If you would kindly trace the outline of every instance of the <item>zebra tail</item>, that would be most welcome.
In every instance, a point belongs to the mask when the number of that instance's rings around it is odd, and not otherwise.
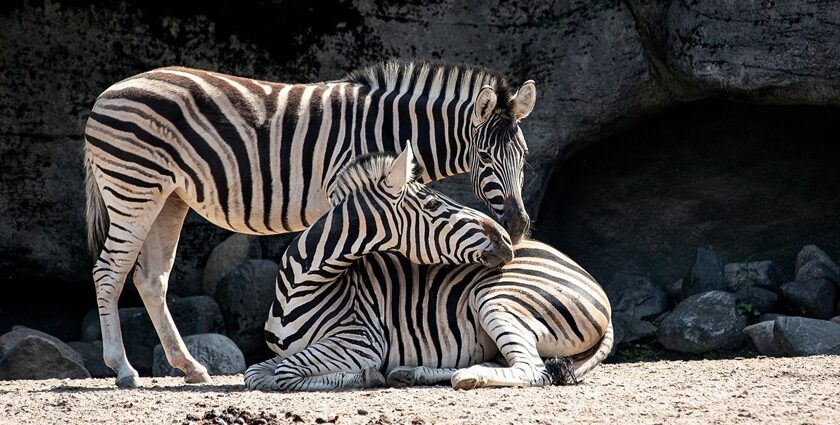
[[[586,374],[603,361],[609,354],[612,348],[614,340],[613,324],[611,319],[604,335],[602,338],[596,351],[583,358],[574,361],[575,368],[574,371],[575,381],[579,380]]]
[[[84,160],[86,196],[87,245],[91,253],[95,256],[99,253],[99,250],[103,243],[108,231],[109,223],[109,219],[103,199],[94,175],[94,167],[92,155],[86,146]]]
[[[280,356],[276,356],[266,361],[252,365],[246,371],[244,375],[245,386],[247,390],[275,391],[279,389],[275,377],[275,370],[280,360]]]

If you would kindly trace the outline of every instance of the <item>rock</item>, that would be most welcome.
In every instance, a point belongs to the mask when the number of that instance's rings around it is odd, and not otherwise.
[[[840,316],[836,316],[829,320],[832,322],[840,324]]]
[[[153,355],[153,349],[159,342],[159,338],[144,307],[124,308],[119,310],[123,340],[129,362],[142,374],[147,374],[152,370]],[[218,306],[210,296],[196,296],[172,300],[168,302],[169,309],[178,330],[183,337],[195,334],[224,332],[224,323]],[[87,313],[83,333],[88,338],[95,340],[101,339],[101,332],[98,321],[98,315]]]
[[[259,240],[254,236],[242,234],[233,234],[214,248],[211,252],[204,270],[203,281],[203,289],[204,293],[210,296],[214,296],[216,292],[216,287],[226,274],[233,270],[241,264],[248,260],[261,258],[261,251]]]
[[[697,249],[696,254],[695,261],[688,277],[684,280],[682,288],[682,297],[685,298],[692,295],[710,291],[721,291],[726,289],[724,278],[724,270],[722,262],[718,254],[710,250],[701,247]]]
[[[227,331],[226,335],[233,340],[244,353],[253,353],[265,347],[264,334],[263,330],[267,314],[274,298],[278,267],[273,261],[265,260],[248,260],[230,272],[220,281],[216,291],[216,299],[225,321]]]
[[[801,269],[808,263],[814,261],[826,265],[830,272],[836,275],[840,274],[840,267],[821,249],[815,245],[807,245],[800,250],[796,257],[795,267],[798,275],[800,269]]]
[[[688,297],[675,307],[672,311],[661,323],[658,329],[657,336],[658,340],[665,348],[676,351],[692,353],[704,353],[717,350],[732,350],[737,348],[742,342],[741,331],[747,326],[747,318],[737,313],[736,297],[732,294],[721,291],[712,291]]]
[[[13,331],[0,336],[0,380],[19,379],[50,379],[55,378],[62,379],[66,378],[77,379],[89,378],[90,375],[83,365],[82,356],[66,344],[54,337],[36,330],[16,326]]]
[[[762,314],[756,319],[756,323],[758,323],[768,321],[775,321],[777,317],[781,317],[784,315],[773,313],[764,313],[766,314]]]
[[[774,323],[773,334],[778,343],[781,350],[787,355],[805,356],[810,355],[840,355],[840,324],[829,321],[800,317],[780,317]]]
[[[199,334],[184,337],[184,341],[188,350],[197,361],[206,367],[210,375],[230,375],[245,372],[245,361],[242,353],[233,341],[223,335],[217,334]],[[154,347],[153,376],[177,376],[184,375],[178,370],[171,367],[168,363],[162,346],[158,345]]]
[[[628,343],[655,336],[657,328],[652,323],[645,321],[624,313],[614,313],[612,317],[614,329],[621,328],[622,342]]]
[[[787,283],[781,286],[780,291],[783,298],[788,301],[795,314],[821,319],[828,319],[834,316],[835,301],[837,294],[837,289],[832,283],[824,279],[812,279],[812,280],[792,282]]]
[[[746,308],[750,313],[757,316],[763,314],[768,313],[774,309],[778,301],[778,295],[766,289],[758,287],[743,286],[734,293],[738,298],[739,304],[742,308]]]
[[[69,342],[66,344],[81,355],[85,367],[93,378],[98,378],[113,377],[117,375],[104,363],[102,343],[100,341],[90,342],[76,341],[74,342]]]
[[[657,315],[667,310],[669,306],[668,296],[665,290],[646,277],[617,273],[604,289],[609,299],[614,312],[622,312],[637,318],[643,318]]]
[[[819,279],[830,281],[836,285],[840,285],[840,275],[833,270],[830,264],[827,264],[819,260],[811,260],[802,265],[797,271],[795,280],[798,282]]]
[[[758,287],[773,291],[777,290],[778,286],[782,284],[782,279],[774,262],[767,260],[767,261],[739,263],[730,263],[725,265],[724,270],[724,277],[726,284],[727,290],[731,292],[736,292],[744,286],[751,287]]]
[[[775,340],[773,329],[774,329],[774,320],[762,321],[753,325],[747,326],[741,333],[748,339],[759,354],[769,356],[779,356],[784,355],[779,346],[778,341]]]
[[[682,300],[682,290],[684,278],[683,280],[682,278],[675,281],[670,285],[668,287],[668,294],[672,300]]]

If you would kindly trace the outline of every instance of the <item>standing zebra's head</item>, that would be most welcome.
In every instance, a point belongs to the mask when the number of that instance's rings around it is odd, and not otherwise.
[[[530,221],[522,199],[523,171],[527,146],[519,122],[530,114],[534,106],[536,98],[536,88],[533,80],[527,80],[516,93],[511,96],[506,85],[485,86],[479,91],[474,104],[471,127],[472,142],[469,161],[473,186],[475,192],[508,231],[514,243],[518,243],[530,228]]]
[[[360,213],[359,222],[352,224],[362,229],[367,244],[378,246],[377,250],[391,250],[399,252],[415,263],[422,264],[453,264],[480,263],[490,267],[496,267],[513,259],[512,243],[506,231],[490,217],[478,211],[459,204],[415,180],[416,170],[410,143],[399,156],[381,153],[361,156],[349,164],[340,172],[330,191],[331,202],[335,205],[347,198],[348,194],[358,192],[363,187],[370,188],[355,197],[356,208]]]

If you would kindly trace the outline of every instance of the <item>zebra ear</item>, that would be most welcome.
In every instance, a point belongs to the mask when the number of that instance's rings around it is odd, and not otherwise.
[[[487,121],[493,113],[495,109],[497,101],[497,96],[494,89],[490,86],[484,86],[480,91],[476,99],[472,121],[473,125],[480,125]]]
[[[514,120],[518,121],[527,117],[533,109],[536,99],[536,91],[535,82],[532,80],[527,80],[512,98]]]
[[[397,192],[403,188],[412,178],[412,172],[414,168],[414,155],[410,141],[407,141],[404,149],[395,160],[385,177],[385,185]]]

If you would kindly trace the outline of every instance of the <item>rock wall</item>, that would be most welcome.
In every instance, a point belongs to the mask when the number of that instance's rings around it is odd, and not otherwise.
[[[430,0],[417,4],[380,0],[280,2],[245,0],[220,6],[132,0],[116,3],[99,0],[6,1],[0,7],[0,135],[0,285],[14,295],[1,298],[0,305],[7,313],[32,297],[41,305],[51,294],[60,306],[72,296],[94,303],[89,271],[91,261],[84,248],[83,195],[81,164],[82,129],[90,106],[101,91],[120,79],[162,65],[184,65],[279,81],[307,81],[333,79],[360,65],[395,56],[475,63],[498,69],[515,82],[534,78],[539,86],[536,112],[522,125],[531,148],[525,191],[528,209],[537,213],[555,164],[594,143],[624,130],[635,122],[678,103],[717,95],[764,103],[838,104],[840,76],[840,6],[830,2],[775,1],[763,2],[631,0],[613,1],[522,2]],[[227,234],[191,215],[184,230],[172,281],[174,293],[184,296],[199,293],[203,266],[212,248]],[[460,200],[476,203],[462,175],[439,185]],[[280,252],[287,237],[264,238],[263,255],[270,258]]]

